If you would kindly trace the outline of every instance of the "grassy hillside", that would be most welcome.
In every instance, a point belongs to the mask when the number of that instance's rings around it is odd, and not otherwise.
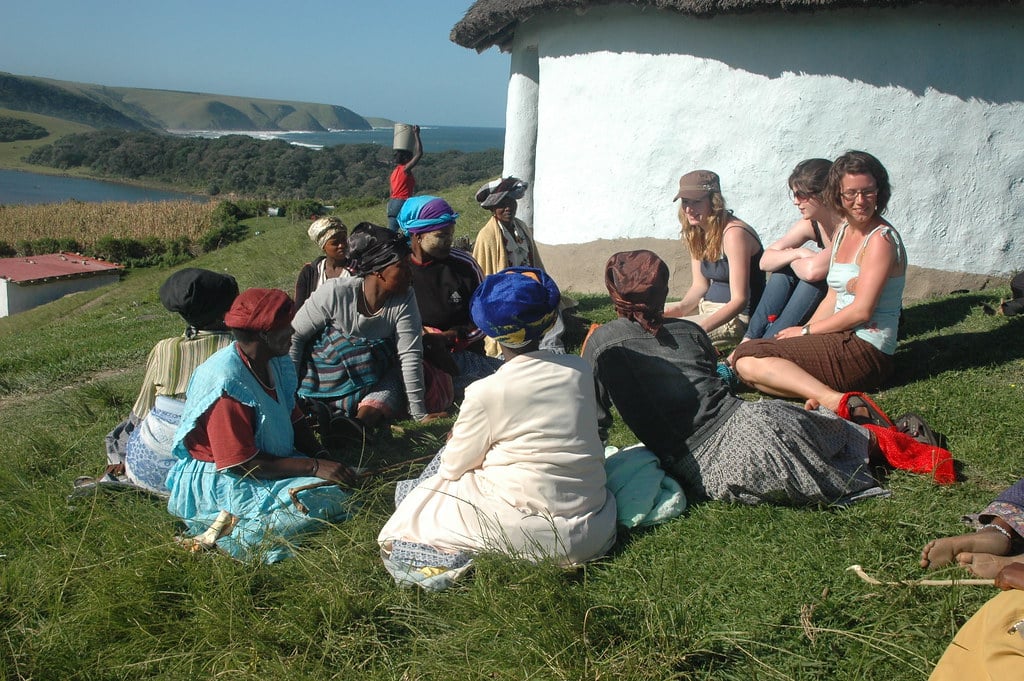
[[[0,116],[6,116],[27,120],[46,129],[50,134],[46,137],[34,140],[23,140],[4,143],[0,142],[0,168],[28,170],[35,172],[59,172],[54,169],[43,168],[37,165],[25,163],[22,159],[35,149],[52,143],[65,135],[89,131],[94,129],[87,125],[73,122],[60,118],[4,108],[0,107]]]
[[[181,332],[181,321],[160,307],[156,290],[169,271],[135,271],[117,286],[82,293],[0,322],[0,524],[0,676],[7,678],[135,678],[482,679],[923,680],[958,627],[994,592],[984,587],[871,587],[844,570],[856,562],[886,580],[921,578],[915,560],[922,544],[933,536],[961,531],[958,516],[980,508],[1021,474],[1023,436],[1014,417],[1024,389],[1023,319],[984,316],[977,305],[998,300],[1001,290],[928,301],[908,309],[896,386],[876,396],[891,414],[914,409],[949,436],[953,452],[964,464],[965,482],[939,489],[924,477],[896,474],[888,481],[893,497],[825,511],[705,503],[660,527],[623,534],[611,555],[574,573],[483,556],[468,579],[444,594],[397,589],[380,565],[374,538],[391,509],[392,479],[377,480],[358,494],[362,508],[351,521],[324,526],[295,557],[277,566],[244,565],[217,554],[186,555],[172,540],[177,527],[159,501],[129,493],[66,500],[74,477],[103,470],[102,435],[124,416],[133,401],[147,352],[158,339]],[[241,286],[274,286],[291,290],[299,266],[317,253],[302,224],[266,218],[254,226],[260,235],[191,263],[236,275]],[[428,455],[439,445],[447,424],[414,426],[374,445],[374,454],[394,459]],[[607,297],[587,296],[570,324],[570,343],[577,346],[586,322],[611,318]],[[468,187],[444,192],[468,211]],[[634,439],[619,423],[612,438],[620,446]],[[343,213],[350,226],[369,215]],[[461,229],[482,223],[466,214]]]
[[[0,71],[0,105],[11,109],[47,115],[98,128],[106,127],[133,130],[144,129],[152,126],[143,120],[110,106],[99,98],[92,96],[82,87],[70,87],[62,82],[30,77],[22,77]]]
[[[150,89],[116,87],[13,75],[0,72],[0,106],[18,111],[48,115],[97,128],[196,130],[293,130],[370,129],[370,125],[363,117],[344,107],[336,105]]]

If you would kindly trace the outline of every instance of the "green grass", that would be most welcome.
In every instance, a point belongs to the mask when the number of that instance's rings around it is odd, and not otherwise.
[[[360,514],[311,536],[295,558],[274,566],[240,564],[218,554],[188,555],[174,545],[175,523],[159,502],[129,492],[66,500],[74,477],[103,469],[102,438],[132,404],[147,352],[158,339],[180,332],[181,322],[161,307],[155,291],[169,272],[138,270],[114,287],[82,293],[0,322],[0,658],[0,677],[13,679],[264,678],[355,679],[924,679],[956,630],[993,592],[985,587],[871,587],[844,570],[857,562],[884,580],[919,578],[917,552],[933,536],[961,531],[959,515],[978,509],[1020,475],[1023,437],[1016,421],[1024,383],[1023,320],[983,316],[977,305],[998,300],[1001,290],[928,301],[907,309],[897,385],[876,397],[891,414],[914,409],[947,435],[967,478],[960,484],[939,488],[923,477],[895,474],[889,481],[892,497],[833,511],[703,504],[659,528],[623,533],[611,555],[574,573],[483,556],[469,579],[439,595],[395,588],[380,564],[374,537],[391,509],[392,480],[381,480],[360,492]],[[298,268],[318,252],[305,236],[305,223],[263,218],[252,226],[261,234],[190,263],[234,274],[242,287],[257,285],[292,289]],[[433,452],[450,422],[417,427],[380,444],[381,455],[412,458]],[[607,298],[581,295],[581,307],[570,325],[570,344],[578,344],[588,320],[605,321],[613,314]],[[446,193],[468,230],[482,224],[466,187]],[[381,221],[382,208],[342,215],[350,227],[363,218]],[[617,424],[612,441],[631,444],[629,431]]]

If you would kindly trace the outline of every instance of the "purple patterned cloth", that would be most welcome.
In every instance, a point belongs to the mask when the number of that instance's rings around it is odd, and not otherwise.
[[[1011,526],[1018,536],[1024,538],[1024,479],[1021,479],[1002,493],[980,513],[963,516],[963,521],[979,530],[989,524],[994,517],[998,517]]]

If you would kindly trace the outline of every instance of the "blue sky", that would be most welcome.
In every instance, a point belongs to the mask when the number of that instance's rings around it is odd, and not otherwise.
[[[176,2],[93,0],[26,0],[5,3],[3,36],[0,40],[0,71],[106,85],[192,91],[343,105],[365,116],[380,116],[418,124],[503,126],[510,57],[493,48],[482,54],[453,44],[447,36],[471,4],[471,0],[312,0],[293,3],[261,0],[185,0]]]

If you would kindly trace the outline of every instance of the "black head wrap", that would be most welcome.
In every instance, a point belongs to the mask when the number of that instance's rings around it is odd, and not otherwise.
[[[412,253],[407,238],[402,234],[381,226],[366,222],[361,222],[353,229],[348,237],[349,253],[349,269],[354,275],[362,277],[380,271]]]
[[[198,329],[210,328],[223,320],[224,316],[239,292],[236,280],[232,276],[197,268],[185,268],[174,273],[160,286],[159,297],[166,310],[179,313],[189,326]]]

